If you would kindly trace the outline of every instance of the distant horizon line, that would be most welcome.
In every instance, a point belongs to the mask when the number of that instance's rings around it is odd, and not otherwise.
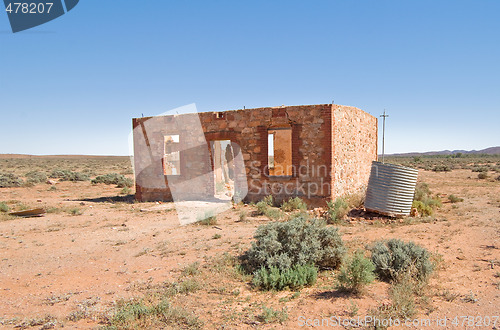
[[[19,157],[133,157],[133,155],[126,154],[126,155],[97,154],[67,154],[69,153],[61,154],[35,154],[13,153],[0,153],[0,158],[7,158],[8,156]],[[426,153],[457,152],[464,152],[468,153],[472,152],[476,152],[480,153],[481,151],[496,148],[500,148],[500,144],[499,146],[494,146],[481,149],[471,149],[471,150],[453,149],[433,150],[427,151],[419,151],[397,152],[385,153],[386,156],[394,155],[407,154],[422,154]],[[383,154],[378,154],[379,157]]]

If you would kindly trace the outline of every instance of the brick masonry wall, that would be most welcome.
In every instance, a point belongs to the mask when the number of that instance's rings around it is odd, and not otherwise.
[[[333,162],[332,173],[333,199],[346,194],[354,193],[365,188],[368,182],[372,161],[377,160],[377,118],[355,107],[333,105],[332,110],[334,123],[332,132],[334,153],[332,154]]]

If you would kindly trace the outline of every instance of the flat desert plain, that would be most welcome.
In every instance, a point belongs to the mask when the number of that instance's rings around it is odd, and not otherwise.
[[[216,223],[180,226],[173,203],[138,203],[133,200],[133,188],[129,191],[107,184],[92,184],[88,181],[71,182],[55,180],[52,184],[42,183],[26,187],[0,188],[0,200],[12,210],[43,207],[47,212],[43,217],[19,218],[0,211],[0,325],[4,328],[148,328],[264,329],[299,328],[308,320],[309,324],[326,319],[349,319],[374,315],[391,303],[389,283],[376,280],[359,295],[337,290],[336,270],[322,270],[315,285],[296,291],[262,291],[252,287],[251,276],[238,270],[238,258],[250,247],[256,227],[274,221],[265,216],[251,216],[256,206],[240,204],[216,216]],[[349,217],[338,227],[348,250],[365,249],[378,240],[396,238],[417,243],[430,251],[436,268],[427,285],[415,301],[411,328],[472,328],[489,319],[490,324],[479,328],[500,329],[500,320],[493,318],[500,313],[500,182],[492,177],[482,180],[469,170],[459,169],[448,172],[419,171],[419,181],[428,183],[432,192],[440,195],[444,204],[430,217],[401,219]],[[129,179],[133,177],[124,160],[109,159],[102,167],[103,172],[123,172]],[[162,307],[160,316],[148,317],[141,307],[154,305]],[[441,320],[447,317],[447,324],[422,326],[419,320]],[[83,168],[87,166],[80,161],[70,160],[65,165]],[[452,194],[464,199],[453,204],[445,197]],[[354,328],[349,325],[332,327],[333,323],[323,323],[323,328]],[[459,323],[451,323],[457,316]],[[374,328],[368,324],[360,328]]]

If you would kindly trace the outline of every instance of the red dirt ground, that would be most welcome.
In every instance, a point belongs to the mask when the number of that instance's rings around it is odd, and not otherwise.
[[[389,301],[388,284],[378,281],[368,286],[363,296],[352,296],[335,291],[334,272],[322,272],[317,284],[300,292],[262,292],[251,288],[249,281],[215,270],[223,252],[238,256],[249,247],[256,227],[270,221],[264,217],[248,217],[246,221],[239,221],[240,210],[252,210],[252,206],[240,206],[217,216],[217,226],[188,225],[180,227],[172,204],[166,204],[166,210],[143,212],[139,211],[156,205],[151,203],[117,202],[115,198],[121,189],[103,185],[92,186],[89,182],[60,182],[52,192],[45,183],[29,188],[0,188],[0,200],[12,205],[21,202],[31,207],[59,208],[39,218],[15,218],[4,215],[0,219],[0,324],[5,328],[34,324],[38,318],[48,315],[55,325],[81,329],[98,327],[100,318],[96,316],[109,310],[117,300],[140,296],[143,292],[138,288],[168,281],[180,281],[182,269],[196,261],[200,263],[201,273],[194,277],[202,286],[195,292],[171,297],[172,304],[198,316],[206,328],[299,328],[299,316],[308,318],[349,317],[357,305],[356,315],[363,316],[372,308]],[[431,222],[412,222],[401,220],[389,223],[359,219],[339,228],[349,249],[362,248],[378,239],[397,238],[414,241],[442,257],[439,268],[430,282],[426,304],[422,305],[416,318],[437,318],[461,316],[499,316],[500,308],[500,256],[500,181],[479,180],[468,170],[457,170],[449,173],[420,172],[419,180],[427,182],[433,192],[445,195],[453,194],[465,199],[460,203],[444,203]],[[258,315],[262,313],[262,305],[278,310],[287,309],[288,319],[282,323],[265,324]],[[89,314],[75,322],[67,317],[80,306],[88,306]],[[447,328],[467,328],[463,326],[454,327],[449,319]],[[495,328],[500,328],[500,319]]]

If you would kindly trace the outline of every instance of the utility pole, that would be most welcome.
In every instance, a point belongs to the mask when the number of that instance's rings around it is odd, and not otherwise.
[[[382,163],[384,163],[385,147],[385,123],[386,117],[389,117],[389,115],[386,115],[386,112],[384,108],[384,112],[382,116],[381,114],[380,117],[383,117],[383,131],[382,148]]]

